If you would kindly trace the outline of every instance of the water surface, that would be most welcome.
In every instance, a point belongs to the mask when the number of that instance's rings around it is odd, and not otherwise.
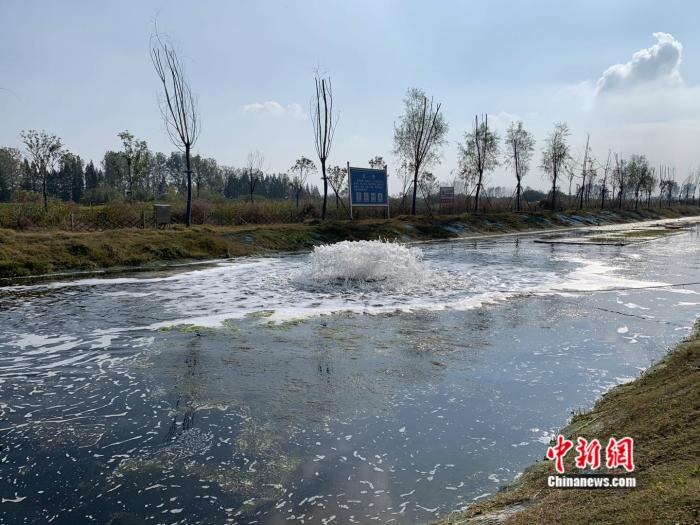
[[[337,247],[314,260],[307,253],[235,260],[200,268],[0,288],[0,497],[0,523],[323,523],[423,523],[492,493],[545,453],[547,442],[573,411],[589,407],[604,390],[635,377],[688,332],[700,307],[700,286],[657,287],[700,280],[700,236],[696,229],[682,235],[628,247],[543,245],[528,236],[414,245],[410,256],[391,247],[377,254],[352,246]]]

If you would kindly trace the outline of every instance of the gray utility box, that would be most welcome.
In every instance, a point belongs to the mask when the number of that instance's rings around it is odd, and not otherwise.
[[[169,225],[171,222],[171,206],[163,204],[154,204],[154,219],[156,227],[163,227]]]

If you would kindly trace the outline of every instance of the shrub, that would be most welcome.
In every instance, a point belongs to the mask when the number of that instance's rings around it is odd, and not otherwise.
[[[105,185],[100,185],[100,186],[86,190],[81,200],[82,204],[102,204],[114,201],[120,201],[123,197],[121,192],[113,187]]]
[[[48,211],[44,210],[42,202],[19,202],[13,203],[0,204],[0,227],[4,228],[19,229],[24,229],[36,227],[65,227],[70,225],[70,213],[76,207],[72,203],[54,202],[49,203]]]

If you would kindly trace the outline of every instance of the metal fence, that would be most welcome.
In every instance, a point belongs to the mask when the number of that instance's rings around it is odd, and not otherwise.
[[[99,214],[88,216],[78,213],[70,212],[70,231],[98,231],[114,229],[135,228],[156,228],[156,223],[155,216],[142,213],[138,216],[133,218],[121,217],[117,219],[110,217],[106,214]]]

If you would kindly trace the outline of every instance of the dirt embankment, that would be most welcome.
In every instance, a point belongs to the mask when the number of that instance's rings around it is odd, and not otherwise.
[[[334,221],[294,224],[260,225],[229,227],[196,226],[191,228],[177,227],[163,230],[145,229],[129,229],[94,232],[71,232],[56,230],[0,230],[0,277],[7,278],[76,270],[92,270],[120,267],[137,267],[166,262],[223,258],[260,253],[309,249],[315,245],[346,240],[364,240],[381,239],[407,241],[442,239],[488,234],[510,233],[560,228],[622,223],[700,214],[700,208],[688,208],[682,210],[596,211],[541,213],[468,214],[436,217],[404,216],[387,220]]]

